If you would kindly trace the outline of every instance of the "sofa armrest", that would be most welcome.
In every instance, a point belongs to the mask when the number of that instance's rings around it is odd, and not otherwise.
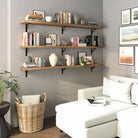
[[[97,87],[93,87],[81,89],[78,89],[78,100],[80,100],[89,98],[93,96],[102,96],[102,92],[103,86],[99,86]]]

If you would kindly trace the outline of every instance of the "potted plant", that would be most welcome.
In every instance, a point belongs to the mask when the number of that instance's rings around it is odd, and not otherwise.
[[[4,72],[0,72],[0,105],[2,105],[3,101],[3,96],[6,91],[7,88],[10,92],[14,92],[16,96],[17,95],[18,97],[19,88],[20,90],[18,82],[15,78],[17,78],[17,77],[12,75],[12,73],[7,71],[2,71]]]

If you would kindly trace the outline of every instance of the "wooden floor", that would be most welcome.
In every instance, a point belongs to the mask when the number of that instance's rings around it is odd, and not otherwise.
[[[18,128],[14,129],[16,128],[12,129],[11,136],[8,138],[72,138],[70,137],[63,132],[58,131],[60,130],[55,126],[55,117],[49,117],[51,118],[47,118],[44,122],[44,129],[42,131],[35,133],[29,134],[21,133]]]

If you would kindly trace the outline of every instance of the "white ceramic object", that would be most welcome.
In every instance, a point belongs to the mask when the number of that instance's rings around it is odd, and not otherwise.
[[[54,67],[55,66],[56,66],[58,58],[55,53],[52,53],[49,57],[49,59],[50,65]]]
[[[50,16],[47,16],[45,18],[47,23],[48,22],[52,22],[52,18],[54,17]]]

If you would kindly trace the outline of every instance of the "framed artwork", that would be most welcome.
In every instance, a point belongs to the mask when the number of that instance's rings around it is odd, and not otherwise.
[[[126,65],[134,65],[134,47],[119,47],[119,64]]]
[[[52,42],[52,46],[56,46],[56,41],[57,37],[56,39],[56,34],[49,34],[49,38],[51,38]]]
[[[138,47],[135,47],[135,74],[138,74]]]
[[[130,24],[130,9],[126,9],[128,10],[122,10],[122,17],[121,15],[122,19],[122,25],[129,24]]]
[[[132,44],[138,44],[138,25],[136,25],[132,26],[120,27],[120,45],[129,44],[129,45]]]
[[[41,16],[43,21],[45,20],[45,11],[35,10],[33,10],[33,14],[36,15],[40,15]]]
[[[86,61],[86,64],[93,64],[93,61],[92,56],[84,56],[84,61]]]
[[[81,64],[81,60],[84,60],[85,55],[86,57],[86,52],[84,51],[80,52],[78,52],[78,54],[79,64]]]
[[[138,23],[138,7],[136,8],[131,9],[131,23]]]

